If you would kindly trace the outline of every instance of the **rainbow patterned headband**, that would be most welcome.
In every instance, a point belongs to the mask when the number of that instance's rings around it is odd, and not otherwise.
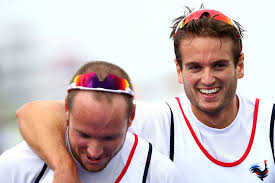
[[[69,92],[74,89],[83,90],[102,91],[114,93],[121,93],[131,95],[129,96],[134,97],[134,92],[129,88],[129,84],[127,80],[122,78],[117,77],[116,75],[110,74],[102,81],[99,81],[98,77],[97,77],[96,73],[92,72],[90,73],[83,74],[75,76],[73,83],[70,84],[67,89],[68,93]]]

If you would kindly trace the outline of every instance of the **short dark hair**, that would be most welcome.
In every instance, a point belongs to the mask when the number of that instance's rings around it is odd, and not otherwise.
[[[102,61],[90,61],[92,62],[88,62],[79,68],[74,75],[71,80],[69,84],[71,84],[74,80],[74,79],[77,75],[84,74],[92,72],[96,73],[99,80],[102,81],[110,74],[112,74],[125,79],[128,81],[130,89],[134,91],[132,83],[129,76],[128,75],[123,69],[118,66],[108,62]],[[133,111],[133,99],[130,95],[124,94],[122,94],[126,101],[127,105],[127,117],[130,117]],[[67,95],[67,106],[69,110],[72,110],[72,105],[74,96],[81,90],[71,90]],[[96,91],[92,91],[98,96],[97,99],[101,98],[100,96],[104,95],[106,97],[110,99],[115,95],[118,95],[114,93]]]
[[[242,47],[242,42],[243,32],[245,31],[242,27],[237,21],[233,20],[236,25],[236,27],[226,23],[222,21],[217,20],[212,17],[202,14],[201,18],[188,22],[184,27],[177,30],[178,25],[181,21],[193,11],[188,7],[186,7],[184,15],[177,18],[173,20],[172,31],[170,36],[174,41],[174,49],[177,63],[182,70],[182,64],[181,60],[182,56],[179,49],[181,41],[187,37],[192,37],[196,36],[207,37],[207,36],[221,38],[228,37],[232,39],[233,43],[232,47],[232,51],[234,59],[234,64],[236,68],[241,53]]]

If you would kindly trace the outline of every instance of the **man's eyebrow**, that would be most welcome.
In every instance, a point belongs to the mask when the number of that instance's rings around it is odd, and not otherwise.
[[[191,66],[196,65],[200,65],[200,63],[192,61],[193,62],[188,62],[183,65],[185,66]]]
[[[188,61],[183,65],[200,65],[201,63],[194,61],[192,61],[188,62]],[[222,63],[225,62],[223,63],[227,62],[231,62],[229,60],[223,59],[219,59],[221,60],[217,60],[212,63],[214,64],[218,63]]]
[[[214,63],[221,62],[228,62],[230,61],[225,59],[222,59],[214,61]]]
[[[200,62],[194,61],[185,61],[185,65],[194,64],[198,64]]]
[[[76,132],[82,135],[85,135],[91,137],[91,135],[90,135],[85,132],[81,131],[77,129],[74,129]]]
[[[229,60],[222,59],[220,60],[215,61],[214,60],[213,65],[218,64],[226,64],[230,62]]]

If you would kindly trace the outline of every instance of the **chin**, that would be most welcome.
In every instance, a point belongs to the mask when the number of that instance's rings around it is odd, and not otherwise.
[[[105,167],[106,169],[107,164],[104,165],[99,167],[100,166],[96,167],[90,166],[89,165],[84,167],[84,169],[91,172],[96,172],[94,173],[102,171]]]
[[[199,106],[199,109],[203,112],[210,115],[214,115],[218,113],[222,110],[222,106],[216,106],[218,105],[213,106],[209,106],[208,104],[208,107],[206,103],[206,107],[202,106]]]
[[[80,163],[83,168],[88,171],[93,172],[99,172],[103,170],[108,164],[110,160],[104,159],[102,159],[101,162],[93,162],[95,163],[84,161],[86,160],[82,160],[81,163]]]

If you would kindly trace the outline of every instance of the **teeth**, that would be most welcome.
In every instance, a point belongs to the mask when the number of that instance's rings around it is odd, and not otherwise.
[[[213,94],[217,92],[218,90],[219,92],[219,88],[215,88],[213,89],[208,90],[206,89],[199,89],[200,92],[204,94]]]

